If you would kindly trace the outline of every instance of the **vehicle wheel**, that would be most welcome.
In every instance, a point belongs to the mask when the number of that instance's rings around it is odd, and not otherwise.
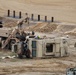
[[[2,47],[2,43],[0,41],[0,49]]]
[[[26,55],[26,58],[30,58],[30,55]]]
[[[18,58],[22,59],[24,57],[20,54],[18,54]]]
[[[29,48],[26,52],[26,58],[30,58],[30,51]]]

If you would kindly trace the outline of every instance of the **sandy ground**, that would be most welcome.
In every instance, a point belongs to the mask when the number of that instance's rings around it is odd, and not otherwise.
[[[0,0],[0,15],[3,16],[1,15],[6,16],[8,8],[9,9],[12,11],[15,10],[17,11],[17,15],[18,15],[18,12],[21,11],[22,11],[24,15],[26,12],[30,14],[33,13],[37,16],[37,14],[41,14],[43,18],[46,14],[47,15],[49,19],[53,16],[54,16],[56,21],[62,21],[75,22],[76,24],[75,18],[76,20],[76,9],[75,11],[76,7],[76,1],[74,0],[66,0],[68,1],[64,0],[46,0],[48,1],[44,0]]]
[[[68,68],[75,67],[76,65],[76,59],[75,61],[76,57],[76,48],[74,48],[74,44],[70,46],[69,51],[69,55],[68,57],[56,58],[42,59],[20,59],[16,58],[10,59],[9,58],[3,59],[1,57],[11,55],[11,56],[14,55],[13,53],[5,51],[0,51],[0,73],[2,75],[36,75],[34,74],[41,75],[66,75],[66,71]],[[42,33],[36,32],[36,35],[44,36],[45,35],[49,37],[51,36],[52,37],[56,37],[55,33],[58,32],[56,33],[63,31],[64,29],[64,32],[69,31],[75,28],[76,26],[75,24],[71,23],[66,23],[62,22],[64,23],[60,23],[59,27],[57,27],[56,32],[53,33],[55,34],[50,34],[50,35],[46,33]],[[7,23],[9,23],[9,20],[7,19],[3,20]],[[41,28],[45,26],[42,26],[45,24],[43,23],[42,23],[43,25],[38,26],[41,27]],[[68,27],[69,24],[69,29]]]
[[[51,15],[52,16],[54,16],[56,21],[58,22],[62,21],[66,21],[65,22],[57,23],[58,26],[57,27],[53,33],[54,34],[53,36],[57,33],[61,33],[63,34],[65,32],[71,33],[68,31],[75,32],[75,36],[76,34],[76,24],[72,24],[75,23],[76,23],[76,9],[75,11],[76,7],[76,1],[74,0],[47,0],[48,1],[44,0],[0,0],[0,16],[6,16],[7,12],[6,12],[9,8],[12,12],[12,10],[16,10],[17,11],[16,13],[17,15],[19,11],[22,11],[24,15],[26,11],[28,13],[30,14],[33,13],[37,16],[37,14],[41,14],[43,18],[43,16],[47,15],[50,20]],[[40,75],[66,75],[66,69],[70,68],[71,67],[75,67],[76,65],[76,47],[75,49],[72,45],[69,49],[69,54],[71,54],[67,57],[59,58],[41,59],[20,59],[16,58],[10,59],[1,59],[1,57],[11,55],[13,55],[9,52],[2,52],[1,50],[0,54],[0,75],[37,75],[35,74]],[[5,19],[4,18],[4,22],[7,27],[9,27],[6,25],[10,25],[8,26],[11,27],[10,24],[15,26],[17,22],[18,21],[14,20],[16,21],[8,19],[9,20]],[[30,26],[31,25],[36,24],[35,22],[31,22]],[[74,22],[72,23],[66,23],[68,22]],[[41,25],[43,26],[39,28],[41,28],[45,26]],[[45,32],[44,35],[46,35]],[[47,36],[49,35],[48,33]],[[39,34],[38,32],[37,34]],[[41,33],[40,35],[42,35]]]
[[[7,58],[5,59],[1,59],[1,57],[11,55],[9,56],[15,55],[10,52],[4,51],[6,52],[1,51],[0,54],[0,75],[36,75],[34,74],[41,75],[66,75],[66,72],[68,68],[75,67],[76,65],[76,59],[75,61],[76,57],[76,48],[75,48],[72,46],[70,46],[69,52],[69,56],[68,57],[56,58],[42,59],[21,59],[15,58],[11,59]]]
[[[68,53],[69,51],[69,56],[60,58],[55,58],[41,59],[28,59],[24,58],[24,59],[13,58],[9,59],[10,58],[2,59],[2,57],[8,56],[11,55],[9,56],[17,55],[14,53],[8,52],[7,50],[3,51],[0,51],[0,74],[3,75],[33,75],[37,74],[38,75],[66,75],[66,73],[67,69],[72,67],[76,67],[76,47],[75,49],[74,44],[70,45],[69,49]],[[39,33],[37,32],[36,34],[44,36],[42,35],[47,35],[45,33],[43,34],[44,33]],[[52,35],[47,34],[48,37]]]
[[[71,67],[75,67],[76,65],[76,60],[75,62],[76,56],[76,51],[74,47],[74,45],[72,46],[70,46],[69,51],[69,55],[70,53],[69,57],[57,58],[43,59],[20,59],[16,58],[10,59],[6,58],[8,59],[1,59],[1,57],[11,55],[11,56],[14,55],[13,53],[5,51],[0,51],[0,74],[3,75],[36,75],[34,74],[41,75],[66,75],[66,70]],[[50,34],[50,35],[46,33],[42,33],[36,32],[35,36],[36,35],[38,35],[42,36],[47,35],[45,36],[49,37],[52,36],[50,37],[54,37],[57,35],[53,34]],[[3,21],[7,21],[6,24],[10,22],[7,22],[10,20],[6,19]],[[65,25],[62,27],[62,26],[58,29],[63,29]],[[74,27],[75,27],[75,24],[73,28],[73,26],[72,27],[73,23],[72,25],[71,25],[73,30]],[[66,26],[65,29],[66,31],[68,28],[66,30]],[[67,22],[66,24],[68,25]],[[62,24],[64,24],[63,22]],[[41,27],[40,25],[39,27]]]

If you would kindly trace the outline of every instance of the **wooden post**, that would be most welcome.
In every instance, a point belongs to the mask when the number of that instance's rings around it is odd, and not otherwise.
[[[29,13],[25,13],[26,17],[28,14]]]
[[[34,14],[31,14],[31,20],[34,20]]]
[[[28,13],[25,13],[25,17],[27,18],[28,17]]]
[[[13,12],[13,18],[15,18],[15,9]]]
[[[10,10],[8,10],[8,15],[6,16],[10,17]]]
[[[38,21],[40,21],[40,15],[38,15]]]
[[[51,22],[54,22],[54,17],[52,17],[51,20]]]
[[[21,10],[19,13],[19,18],[21,18],[22,17]]]
[[[47,16],[45,16],[45,23],[47,20]]]

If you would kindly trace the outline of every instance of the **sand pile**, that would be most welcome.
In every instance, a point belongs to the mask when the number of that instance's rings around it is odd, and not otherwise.
[[[52,32],[56,29],[58,25],[53,23],[47,23],[43,22],[45,23],[39,23],[34,26],[32,26],[26,29],[26,30],[33,31],[42,32],[47,33],[45,32],[49,33],[47,32]]]
[[[33,31],[47,33],[52,33],[50,32],[57,34],[55,33],[59,34],[63,34],[61,35],[65,34],[72,35],[76,35],[76,25],[72,25],[66,24],[63,25],[54,23],[47,23],[43,22],[45,23],[39,23],[33,26],[28,27],[24,30]]]
[[[66,34],[76,36],[76,26],[74,29],[65,33]]]
[[[17,24],[17,20],[4,18],[3,20],[4,22],[4,26],[7,27],[15,27]]]
[[[15,27],[17,24],[17,20],[16,19],[8,18],[0,17],[0,20],[4,21],[3,22],[3,26],[6,27]]]
[[[41,22],[39,23],[35,24],[37,25],[30,25],[30,27],[25,27],[25,30],[28,31],[33,31],[45,33],[49,33],[53,32],[54,34],[54,32],[58,34],[61,34],[59,33],[64,34],[72,35],[76,36],[76,25],[66,24],[62,25],[62,24],[51,23],[45,22]],[[17,21],[19,20],[11,18],[0,17],[0,20],[4,21],[3,22],[4,27],[13,27],[17,26]]]
[[[61,33],[67,35],[69,35],[76,36],[76,25],[58,25],[57,29],[53,32],[57,33]]]
[[[64,24],[66,25],[58,25],[56,31],[55,29],[54,33],[66,34],[71,35],[70,32],[76,28],[76,25],[72,25],[66,24],[68,25]]]
[[[55,31],[56,32],[58,33],[59,32],[65,33],[70,31],[74,29],[75,27],[76,29],[76,26],[74,25],[59,25]]]

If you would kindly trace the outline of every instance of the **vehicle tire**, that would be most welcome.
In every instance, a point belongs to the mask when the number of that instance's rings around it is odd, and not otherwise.
[[[26,58],[30,58],[30,50],[27,50],[26,54]]]
[[[30,56],[28,55],[26,55],[26,58],[30,58]]]
[[[24,57],[20,54],[18,54],[18,58],[22,59]]]
[[[2,47],[2,43],[0,41],[0,49]]]

